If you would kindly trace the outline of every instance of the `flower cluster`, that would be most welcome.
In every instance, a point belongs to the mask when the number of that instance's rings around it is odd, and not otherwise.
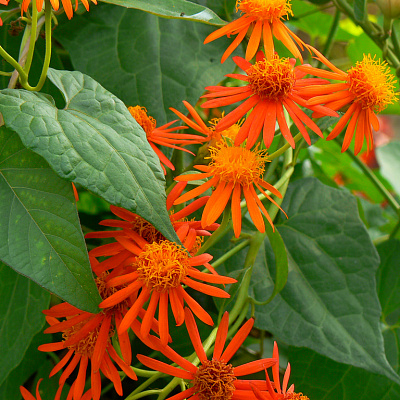
[[[61,373],[56,399],[60,399],[65,383],[71,383],[67,399],[81,400],[100,399],[103,378],[111,381],[117,393],[123,395],[121,376],[138,379],[132,364],[131,336],[168,358],[177,366],[143,355],[137,355],[138,361],[147,367],[188,382],[189,386],[169,399],[218,400],[244,399],[265,400],[308,400],[308,396],[294,392],[294,385],[289,386],[290,364],[280,384],[278,348],[275,344],[272,358],[258,360],[239,366],[233,366],[230,361],[251,331],[255,321],[252,317],[240,327],[245,314],[232,334],[229,315],[226,311],[204,346],[194,316],[211,327],[214,323],[212,316],[196,298],[205,295],[227,300],[231,297],[225,285],[236,285],[237,279],[220,275],[210,263],[213,257],[202,248],[203,240],[219,228],[218,220],[223,213],[231,221],[235,237],[239,238],[242,232],[242,218],[247,212],[257,231],[264,233],[268,224],[274,229],[275,211],[281,210],[282,193],[281,186],[267,182],[266,167],[273,157],[268,153],[279,131],[281,144],[291,150],[301,138],[311,146],[310,130],[320,137],[325,138],[315,119],[327,116],[339,118],[326,140],[336,139],[346,126],[342,150],[347,151],[355,135],[354,154],[361,152],[365,136],[368,150],[373,148],[372,128],[376,130],[380,127],[376,115],[397,98],[394,92],[394,80],[385,64],[368,55],[346,72],[341,71],[317,50],[306,44],[284,24],[284,20],[293,15],[289,0],[237,0],[236,9],[242,16],[207,36],[205,44],[226,35],[236,36],[223,55],[221,62],[225,61],[249,34],[245,58],[235,56],[233,60],[243,73],[228,74],[231,86],[207,86],[201,107],[206,110],[240,104],[225,115],[212,119],[207,125],[193,106],[183,100],[188,115],[170,108],[187,126],[172,126],[178,119],[159,127],[143,106],[128,107],[130,114],[141,127],[163,170],[175,168],[170,159],[159,149],[163,146],[196,155],[182,146],[203,144],[204,153],[199,150],[195,165],[174,178],[166,203],[172,225],[180,243],[171,242],[141,216],[117,206],[110,206],[114,216],[99,223],[107,229],[88,233],[85,238],[109,241],[90,250],[89,258],[101,300],[98,315],[83,311],[67,303],[60,303],[44,311],[49,326],[44,333],[61,334],[60,341],[41,345],[40,351],[62,351],[62,356],[49,375]],[[170,316],[178,326],[185,324],[197,357],[184,358],[171,348]],[[320,69],[304,63],[301,51],[306,50],[330,70]],[[274,38],[282,42],[295,58],[282,58],[275,52]],[[246,380],[241,377],[265,370],[266,380]],[[68,18],[72,16],[72,4],[67,0],[62,2]],[[24,387],[20,390],[25,400],[35,399]],[[202,208],[200,220],[187,218]],[[26,11],[30,1],[23,0],[22,10]],[[42,9],[43,1],[36,0],[37,11]],[[188,134],[180,132],[189,128],[198,133]],[[52,0],[53,9],[58,10],[58,0]],[[40,399],[39,380],[35,396]],[[91,384],[85,392],[87,377]],[[227,347],[227,338],[233,336]]]

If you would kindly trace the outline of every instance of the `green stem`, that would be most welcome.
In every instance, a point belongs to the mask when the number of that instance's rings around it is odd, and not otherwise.
[[[223,213],[223,218],[221,224],[218,228],[207,240],[204,245],[200,248],[196,254],[196,256],[204,253],[212,246],[220,240],[227,232],[230,228],[231,224],[230,212],[231,214],[230,205],[229,207],[228,204]]]
[[[138,393],[133,396],[129,396],[125,399],[128,400],[134,400],[142,398],[146,396],[155,394],[159,394],[163,391],[160,389],[156,389],[152,390],[149,390]]]
[[[335,37],[338,30],[341,15],[341,11],[337,8],[336,9],[334,19],[330,28],[330,30],[326,41],[324,46],[323,53],[325,57],[329,58],[329,54],[331,50],[334,40]],[[323,62],[319,61],[317,65],[317,68],[321,68]]]
[[[35,87],[31,87],[26,80],[21,79],[21,83],[25,89],[32,91],[40,91],[42,88],[46,79],[48,70],[50,65],[52,44],[51,42],[52,32],[51,24],[52,20],[52,9],[51,5],[50,0],[45,0],[45,38],[46,46],[44,63],[42,68],[42,72],[38,83]]]
[[[270,155],[268,157],[269,160],[273,160],[286,152],[286,150],[290,148],[291,147],[289,143],[286,143],[279,149]],[[294,137],[294,141],[297,142],[303,137],[301,133],[299,133]]]
[[[129,396],[124,399],[127,400],[133,400],[135,397],[135,395],[139,394],[151,384],[165,374],[158,372],[149,378],[134,390]]]
[[[400,216],[399,214],[399,219],[397,223],[393,229],[389,236],[389,239],[394,239],[396,235],[400,228]]]
[[[249,245],[251,240],[250,239],[246,239],[237,245],[227,252],[213,263],[211,264],[213,268],[216,268],[238,252]]]
[[[11,76],[12,74],[12,72],[10,72],[0,71],[0,75],[3,76]]]
[[[151,377],[156,374],[157,374],[157,371],[152,371],[140,369],[141,368],[132,367],[132,369],[136,374],[137,376],[146,377]]]
[[[392,41],[395,53],[400,60],[400,45],[398,36],[396,28],[394,24],[392,28],[391,41]]]
[[[380,192],[386,199],[395,212],[398,213],[400,209],[400,206],[395,199],[378,178],[369,167],[365,164],[356,156],[353,153],[349,148],[346,152],[350,157],[365,174]],[[335,139],[336,143],[340,146],[340,142]]]
[[[38,16],[38,12],[35,6],[33,6],[32,9],[32,17],[30,29],[28,31],[28,24],[26,28],[26,33],[29,34],[29,38],[26,40],[29,40],[29,47],[28,51],[24,68],[24,70],[28,76],[30,70],[33,58],[36,41],[37,28]],[[24,45],[23,48],[25,47]]]
[[[20,76],[24,76],[27,80],[27,76],[20,64],[1,46],[0,47],[0,56],[8,62],[13,68],[17,70]]]

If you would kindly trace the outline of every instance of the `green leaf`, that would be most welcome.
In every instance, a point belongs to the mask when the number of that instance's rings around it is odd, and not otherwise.
[[[45,161],[39,156],[23,146],[17,134],[2,126],[0,130],[0,146],[2,150],[0,158],[0,226],[0,259],[20,273],[28,277],[55,294],[79,308],[92,312],[98,312],[98,305],[101,301],[91,270],[84,240],[80,226],[71,184],[58,177]]]
[[[204,86],[215,85],[223,79],[223,75],[232,72],[235,66],[231,58],[221,65],[220,58],[232,39],[222,38],[208,44],[203,44],[204,39],[215,29],[196,22],[165,19],[141,11],[106,5],[101,5],[93,8],[83,16],[76,16],[64,26],[60,25],[55,32],[55,36],[70,54],[75,69],[91,76],[130,106],[140,105],[146,107],[150,115],[156,119],[158,126],[178,117],[168,107],[173,107],[187,114],[186,108],[182,104],[183,99],[194,105],[204,92]]]
[[[8,393],[8,390],[12,390],[9,383],[13,381],[9,375],[12,370],[19,365],[25,354],[33,338],[42,328],[45,321],[44,316],[41,311],[49,306],[50,294],[28,279],[15,272],[6,265],[0,262],[0,298],[2,299],[0,303],[0,347],[2,350],[2,355],[0,359],[0,398],[5,399],[17,398],[14,396],[5,396],[1,393]],[[0,220],[5,220],[1,216]],[[23,380],[18,383],[23,383]]]
[[[160,167],[160,162],[148,143],[145,134],[121,101],[106,90],[91,78],[78,72],[58,71],[49,69],[48,78],[58,87],[65,97],[66,107],[60,110],[46,97],[40,94],[23,90],[12,90],[6,89],[0,92],[0,108],[7,126],[15,130],[20,136],[25,146],[44,157],[57,174],[63,178],[80,184],[89,190],[99,195],[110,203],[120,206],[137,213],[150,222],[168,239],[178,241],[167,212],[164,185],[164,177]]]
[[[213,25],[224,25],[226,22],[221,19],[210,9],[201,5],[184,0],[106,0],[102,0],[104,2],[128,8],[138,9],[161,17],[183,19],[200,22]]]
[[[399,178],[400,162],[400,141],[392,141],[386,145],[375,149],[376,154],[382,176],[386,178],[393,187],[396,192],[400,195],[400,182]]]
[[[380,329],[380,309],[375,286],[375,275],[379,260],[365,228],[358,217],[357,205],[354,197],[345,191],[325,186],[314,178],[299,179],[289,186],[282,207],[290,217],[277,227],[285,243],[289,258],[289,277],[285,288],[266,306],[256,306],[256,327],[269,331],[290,345],[307,347],[337,361],[359,367],[375,373],[383,374],[396,381],[400,381],[384,357],[383,341]],[[254,267],[254,273],[260,277],[254,280],[253,295],[258,301],[265,301],[272,286],[272,281],[265,271],[265,256],[268,266],[274,265],[270,253],[266,252],[260,256]],[[263,273],[264,279],[259,279]]]
[[[17,271],[80,309],[98,313],[98,305],[101,301],[91,270],[79,220],[71,184],[58,177],[45,161],[41,157],[24,147],[18,135],[3,126],[0,130],[0,146],[2,150],[0,158],[0,235],[0,259]]]
[[[301,392],[311,399],[316,400],[400,400],[400,386],[387,378],[383,376],[370,373],[362,369],[338,363],[307,349],[296,349],[290,346],[289,351],[289,359],[291,366],[291,375],[290,384],[295,383],[295,392]],[[395,332],[389,331],[385,332],[385,344],[388,348],[388,342],[393,341],[391,337],[396,336],[397,342],[400,338],[398,328]],[[389,349],[387,351],[387,357],[394,354]],[[398,354],[398,348],[395,352],[395,358]]]
[[[381,259],[381,263],[378,272],[378,293],[381,303],[383,316],[386,317],[400,307],[400,276],[398,271],[400,263],[400,240],[392,239],[380,244],[377,248]]]

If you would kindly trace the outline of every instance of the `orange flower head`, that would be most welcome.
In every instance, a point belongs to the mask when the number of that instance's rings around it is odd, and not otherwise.
[[[177,121],[177,119],[159,127],[156,126],[156,120],[147,114],[147,109],[138,105],[134,107],[127,107],[131,114],[146,133],[146,137],[150,145],[159,158],[160,160],[161,166],[165,174],[166,174],[165,166],[173,170],[175,169],[171,162],[161,151],[156,145],[159,145],[184,151],[194,155],[193,153],[186,149],[180,147],[177,145],[184,145],[201,143],[203,139],[196,135],[178,133],[178,131],[182,129],[187,129],[187,127],[181,126],[169,127]]]
[[[357,62],[355,66],[348,70],[347,82],[350,86],[349,91],[355,95],[355,102],[359,102],[363,109],[369,108],[375,112],[381,112],[388,104],[392,104],[397,98],[394,92],[395,86],[394,84],[395,80],[394,76],[390,73],[390,69],[386,62],[382,62],[373,58],[369,54],[364,56],[362,61]]]
[[[249,68],[246,72],[248,76],[248,81],[253,93],[257,94],[263,100],[281,101],[287,98],[295,84],[296,78],[293,67],[288,58],[279,58],[278,56],[274,56],[271,60],[264,59],[257,62]]]
[[[271,185],[263,180],[264,165],[267,160],[267,150],[250,150],[242,146],[234,147],[228,139],[224,139],[214,146],[209,148],[211,161],[208,166],[200,165],[193,166],[204,173],[181,175],[175,178],[178,182],[187,182],[200,179],[211,178],[201,185],[187,192],[175,200],[174,204],[180,204],[202,194],[211,187],[215,187],[211,196],[207,201],[203,212],[201,221],[203,228],[215,222],[225,209],[230,199],[233,225],[235,236],[239,237],[241,230],[241,198],[243,193],[250,215],[257,229],[262,233],[265,229],[262,213],[273,228],[273,222],[255,190],[254,186],[271,202],[281,208],[276,202],[265,190],[281,198],[280,192]]]
[[[227,400],[231,399],[235,390],[234,381],[237,380],[232,365],[224,362],[224,361],[212,359],[213,360],[204,360],[199,367],[193,379],[193,386],[198,396],[199,400]]]
[[[67,16],[70,20],[73,16],[73,8],[71,0],[61,0],[62,5]],[[33,0],[34,5],[32,6],[36,8],[39,13],[42,11],[44,0]],[[21,7],[21,15],[28,10],[31,0],[23,0]],[[50,1],[52,7],[56,12],[59,8],[60,4],[60,0],[50,0]],[[82,3],[87,11],[89,11],[89,4],[88,0],[81,0]],[[76,0],[75,3],[75,12],[78,8],[78,1]],[[90,0],[95,4],[97,4],[97,0]],[[1,4],[5,4],[3,1]]]
[[[137,122],[142,128],[145,132],[148,138],[151,135],[153,131],[156,127],[156,121],[153,117],[148,115],[147,113],[147,109],[138,105],[133,107],[128,107],[128,109]]]
[[[214,118],[208,123],[213,126],[211,127],[210,128],[210,143],[213,138],[216,142],[222,139],[222,137],[225,137],[233,141],[235,141],[237,135],[244,121],[244,118],[226,129],[222,131],[216,132],[215,127],[223,117],[224,115],[223,113],[221,118]]]
[[[395,86],[395,79],[386,63],[376,59],[369,54],[363,56],[363,60],[358,62],[346,72],[341,71],[316,49],[310,46],[310,50],[316,54],[315,58],[327,66],[331,71],[322,70],[308,66],[299,66],[300,71],[321,77],[341,81],[341,83],[318,85],[317,90],[321,93],[311,92],[315,95],[307,101],[307,106],[317,106],[322,104],[326,107],[336,110],[347,108],[344,114],[339,120],[326,139],[331,140],[335,138],[345,129],[345,133],[342,146],[342,153],[348,149],[354,137],[354,153],[358,154],[362,149],[365,138],[368,152],[374,148],[372,129],[379,131],[379,121],[375,113],[379,113],[388,105],[399,99],[394,92]],[[304,90],[310,93],[310,88],[304,87]]]
[[[212,161],[209,165],[214,175],[219,177],[222,182],[238,184],[248,187],[263,176],[265,162],[269,161],[268,159],[266,150],[254,150],[252,151],[240,146],[238,147],[228,146],[226,141],[217,143],[215,147],[210,147],[210,152]]]
[[[167,346],[162,346],[157,338],[152,338],[151,348],[159,351],[179,366],[173,366],[143,355],[137,355],[138,360],[144,365],[157,371],[189,381],[189,388],[168,399],[209,400],[254,399],[254,397],[250,383],[255,381],[241,380],[239,377],[255,373],[275,365],[276,359],[272,358],[259,360],[233,367],[229,362],[243,343],[253,327],[254,319],[248,320],[238,331],[224,350],[229,326],[229,316],[226,311],[218,326],[213,354],[210,361],[203,347],[197,326],[192,313],[189,309],[185,307],[185,324],[195,351],[201,366],[194,365]],[[263,389],[267,385],[263,384]]]
[[[271,23],[275,21],[290,16],[288,15],[294,16],[291,7],[290,0],[237,0],[236,5],[236,11],[241,11],[249,16],[255,17],[261,20],[269,21]]]
[[[211,33],[204,41],[205,44],[225,35],[229,37],[232,35],[237,35],[233,41],[224,53],[222,57],[221,62],[225,61],[240,44],[248,34],[249,38],[245,56],[246,60],[251,60],[257,52],[260,46],[261,42],[263,42],[266,58],[271,59],[274,57],[275,50],[273,37],[282,42],[285,47],[292,53],[294,57],[298,58],[303,62],[299,47],[303,50],[307,45],[298,37],[284,24],[284,20],[293,15],[290,0],[237,0],[236,5],[236,10],[242,13],[241,17],[231,22],[225,26]]]
[[[138,280],[143,281],[147,288],[159,292],[164,292],[170,289],[178,287],[186,277],[188,268],[190,268],[189,255],[181,246],[167,240],[156,242],[146,245],[136,259],[135,264],[136,271],[139,275]]]

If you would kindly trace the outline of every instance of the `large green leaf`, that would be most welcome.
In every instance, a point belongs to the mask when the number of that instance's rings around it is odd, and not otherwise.
[[[289,350],[289,359],[291,366],[291,375],[290,384],[295,383],[295,392],[301,392],[313,400],[400,400],[400,386],[387,378],[381,375],[370,373],[362,369],[353,367],[348,365],[340,364],[307,349],[296,349],[291,347]],[[398,328],[396,331],[386,331],[384,335],[387,348],[387,357],[391,356],[398,357],[398,348],[392,354],[393,348],[392,343],[400,339]]]
[[[184,0],[106,0],[102,0],[104,2],[120,6],[142,10],[166,18],[178,18],[201,22],[213,25],[223,25],[226,21],[221,20],[213,11],[206,7]]]
[[[381,173],[391,184],[398,194],[400,194],[400,182],[399,178],[400,162],[400,141],[393,141],[384,146],[376,148],[376,153],[377,159],[381,169],[380,168]]]
[[[11,371],[20,364],[34,336],[40,331],[43,326],[45,321],[44,316],[41,311],[49,306],[50,294],[38,286],[30,280],[20,275],[4,264],[0,262],[0,298],[2,299],[0,303],[0,347],[2,350],[2,356],[0,359],[0,398],[15,398],[15,397],[1,395],[13,388],[8,388],[9,385],[4,382],[8,377]],[[23,380],[18,383],[23,383]]]
[[[114,204],[136,212],[150,222],[170,240],[178,240],[169,218],[165,203],[164,179],[159,160],[148,143],[144,132],[131,115],[123,103],[91,78],[79,72],[59,71],[50,69],[48,73],[49,78],[62,92],[66,101],[66,107],[60,111],[47,97],[40,94],[21,90],[4,90],[0,92],[0,111],[3,115],[6,125],[17,132],[26,146],[45,158],[53,169],[63,178],[76,182]]]
[[[41,157],[24,147],[18,135],[3,126],[0,130],[0,201],[0,259],[17,271],[79,308],[95,313],[101,300],[92,275],[83,235],[80,226],[71,184],[58,177],[45,161]],[[22,303],[27,292],[21,289],[20,297],[14,301]]]
[[[282,207],[287,213],[289,218],[278,225],[278,229],[285,243],[289,258],[289,276],[285,288],[266,306],[256,306],[256,327],[269,331],[290,345],[307,347],[340,362],[363,368],[375,373],[384,374],[394,380],[400,380],[385,359],[382,336],[380,330],[380,309],[375,286],[375,273],[380,261],[365,228],[359,218],[355,198],[345,191],[327,187],[314,178],[299,179],[289,186]],[[269,252],[260,256],[254,267],[255,279],[251,288],[253,296],[258,300],[263,301],[267,299],[272,287],[271,279],[265,271],[265,256],[268,265],[274,265]]]
[[[377,249],[381,258],[381,264],[378,273],[378,292],[382,308],[382,313],[385,318],[400,307],[400,277],[399,273],[400,259],[400,241],[396,239],[393,239],[380,244]]]
[[[173,107],[187,113],[186,109],[182,106],[182,99],[194,104],[203,93],[205,86],[216,84],[222,80],[224,74],[232,72],[234,65],[231,58],[222,65],[219,58],[232,40],[222,38],[206,45],[202,44],[207,35],[213,31],[212,27],[189,21],[183,21],[160,18],[142,11],[106,5],[91,8],[90,13],[74,17],[68,24],[60,25],[55,31],[55,36],[69,52],[75,69],[90,75],[127,104],[133,106],[139,104],[147,108],[149,114],[156,118],[159,125],[177,117],[168,108]]]

